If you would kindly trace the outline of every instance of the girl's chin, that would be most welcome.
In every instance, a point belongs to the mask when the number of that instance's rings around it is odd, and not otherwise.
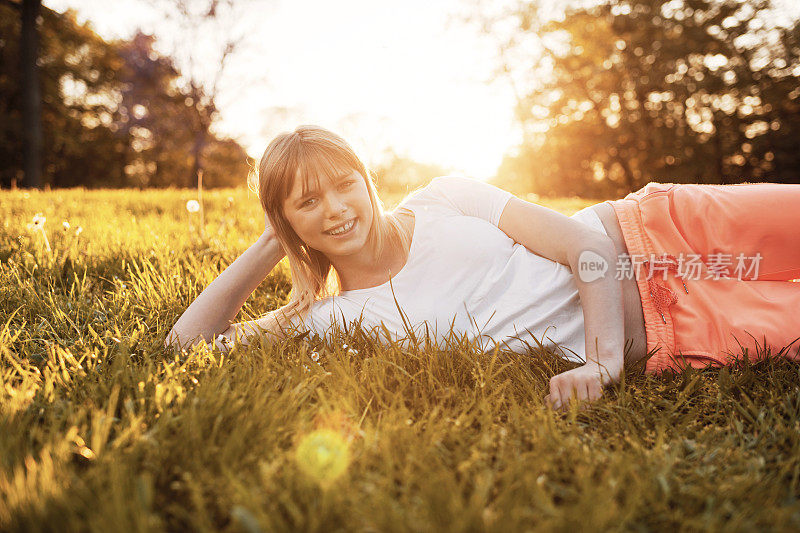
[[[366,242],[362,242],[360,239],[354,238],[355,239],[343,241],[340,243],[333,243],[329,241],[325,247],[324,254],[329,257],[340,256],[349,256],[357,254],[363,251],[366,247]]]

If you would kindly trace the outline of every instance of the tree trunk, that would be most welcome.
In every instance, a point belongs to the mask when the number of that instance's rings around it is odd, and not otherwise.
[[[21,88],[23,103],[23,157],[24,179],[23,186],[33,188],[42,188],[42,152],[43,146],[41,116],[42,105],[40,83],[37,64],[38,54],[38,37],[37,20],[42,0],[23,0],[22,4],[21,29],[21,62],[22,84]]]

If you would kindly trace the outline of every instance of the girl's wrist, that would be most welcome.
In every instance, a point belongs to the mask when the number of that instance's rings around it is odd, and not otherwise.
[[[276,263],[286,255],[278,239],[274,234],[275,233],[265,231],[260,235],[255,244],[272,258],[274,258],[275,262]]]

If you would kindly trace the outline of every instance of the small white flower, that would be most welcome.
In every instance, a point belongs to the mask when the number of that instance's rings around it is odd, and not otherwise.
[[[310,372],[310,368],[306,365],[304,364],[303,366],[304,372]]]
[[[220,334],[217,338],[216,340],[227,349],[231,349],[234,345],[234,344],[231,340],[227,338],[222,334]]]
[[[313,361],[317,362],[319,359],[319,353],[315,351],[312,351],[310,355],[310,357]]]
[[[348,348],[347,353],[349,356],[353,357],[358,355],[358,351],[352,348]]]
[[[79,226],[78,226],[75,231],[76,236],[79,235],[80,235],[83,230],[83,228]]]
[[[229,205],[233,204],[234,202],[234,198],[232,196],[228,196],[230,197],[227,197],[227,201]]]
[[[186,210],[191,213],[195,213],[199,211],[200,209],[200,205],[198,201],[196,200],[189,200],[186,204]]]
[[[70,229],[70,224],[67,222],[69,221],[63,221],[62,226],[65,232],[66,231]]]

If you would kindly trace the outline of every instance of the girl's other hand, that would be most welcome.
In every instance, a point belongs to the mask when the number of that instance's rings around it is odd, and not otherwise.
[[[265,212],[264,221],[264,230],[258,240],[258,241],[267,246],[274,248],[275,253],[279,254],[280,258],[286,255],[278,240],[273,227],[272,227],[268,216]]]
[[[273,240],[277,240],[276,236],[275,231],[270,222],[268,215],[265,212],[264,219],[264,230],[261,236],[262,240],[267,240],[265,241]]]
[[[583,401],[592,402],[602,397],[604,386],[610,384],[618,382],[623,370],[624,362],[621,358],[621,363],[617,365],[613,363],[604,362],[603,367],[592,361],[584,365],[552,377],[550,381],[550,393],[545,398],[545,403],[550,407],[556,410],[567,410],[570,401]]]

